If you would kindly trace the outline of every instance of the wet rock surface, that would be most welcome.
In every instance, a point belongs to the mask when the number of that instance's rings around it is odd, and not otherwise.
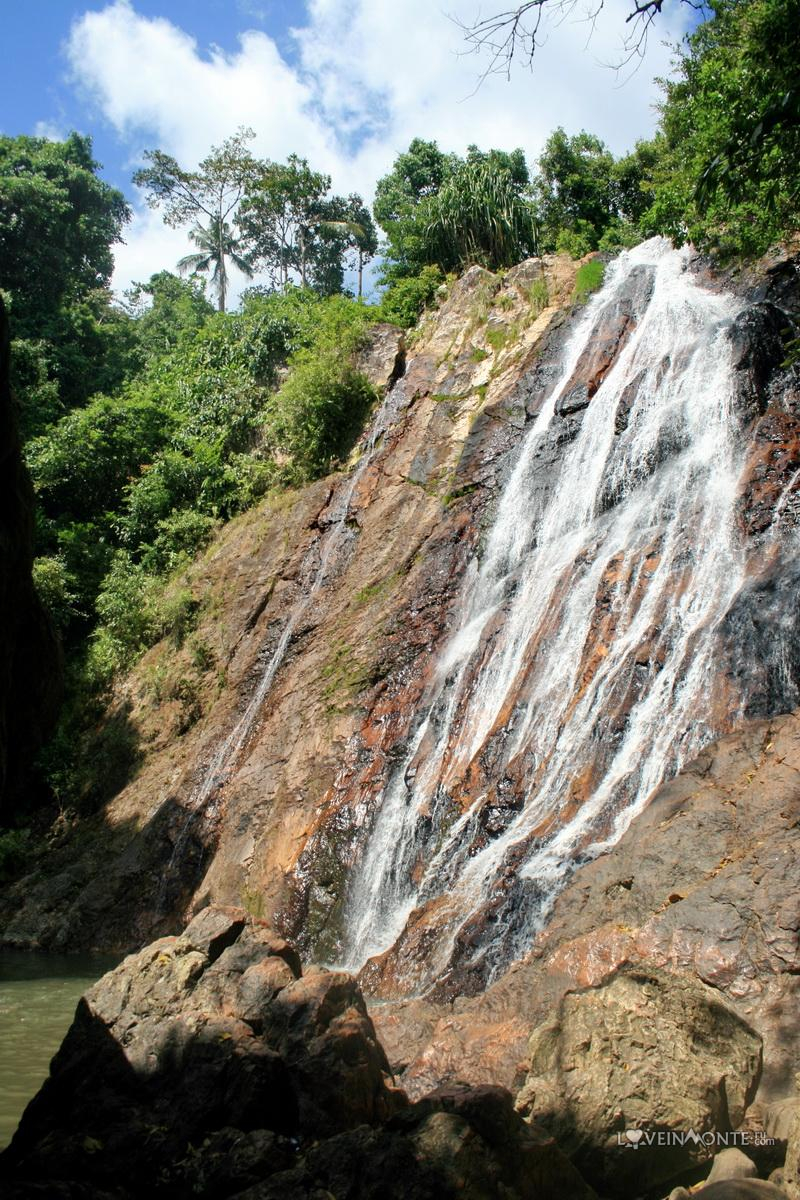
[[[433,1111],[401,1105],[352,979],[315,970],[299,978],[299,961],[277,935],[241,914],[229,925],[205,904],[244,905],[327,962],[341,960],[346,892],[388,779],[406,757],[417,712],[435,681],[437,653],[453,631],[459,589],[484,540],[526,429],[539,412],[559,370],[559,353],[582,314],[568,311],[575,266],[552,260],[523,264],[501,280],[478,268],[467,273],[415,337],[394,387],[392,420],[345,473],[259,507],[230,524],[187,575],[187,587],[203,603],[193,644],[210,664],[196,682],[199,716],[187,725],[178,685],[191,672],[190,651],[157,646],[120,689],[145,750],[140,775],[74,843],[57,849],[43,874],[21,881],[0,900],[2,936],[14,945],[133,947],[180,928],[185,914],[205,913],[190,942],[165,943],[205,1016],[197,1024],[188,1001],[135,995],[145,1015],[125,1032],[110,1009],[80,1014],[69,1052],[83,1065],[99,1022],[124,1049],[110,1069],[140,1122],[148,1105],[166,1120],[179,1080],[212,1070],[238,1124],[191,1103],[166,1156],[200,1161],[210,1194],[383,1195],[402,1178],[410,1195],[455,1194],[471,1170],[475,1196],[521,1187],[495,1142],[441,1094]],[[367,965],[360,981],[379,1000],[371,1013],[396,1079],[413,1100],[462,1081],[520,1091],[530,1073],[529,1036],[583,989],[600,996],[626,971],[665,972],[711,990],[763,1039],[764,1066],[757,1103],[764,1109],[790,1095],[799,1058],[800,723],[771,715],[798,703],[797,568],[792,539],[800,523],[800,394],[797,371],[781,367],[782,323],[797,310],[797,265],[787,258],[768,267],[767,278],[733,281],[748,303],[730,333],[737,367],[733,404],[746,462],[734,515],[743,535],[749,576],[723,622],[713,676],[713,727],[738,731],[712,744],[652,798],[609,853],[580,864],[539,931],[528,935],[520,917],[529,897],[510,852],[490,898],[455,937],[439,983],[424,999],[410,999],[448,915],[446,895],[422,900],[394,948]],[[475,805],[470,853],[477,854],[508,828],[538,762],[525,753],[506,763],[503,745],[528,700],[528,667],[474,762],[437,799],[436,819],[448,828]],[[629,344],[650,286],[645,272],[572,373],[574,396],[537,445],[530,504],[544,508],[563,462],[593,414],[594,396]],[[612,558],[600,576],[577,675],[576,698],[591,685],[617,632],[620,594],[638,605],[659,566],[663,540],[656,529],[635,564]],[[657,607],[593,727],[599,761],[619,744],[643,678],[657,680],[665,665],[664,610]],[[207,794],[201,790],[219,746],[246,710],[298,601],[324,564],[324,582],[294,628],[268,697],[233,763],[220,767]],[[641,459],[637,481],[653,478],[685,451],[680,430],[656,440]],[[586,763],[566,780],[560,809],[569,817],[592,797],[597,771]],[[386,384],[401,370],[396,332],[386,331],[370,369]],[[488,963],[482,949],[499,926],[511,931],[513,965]],[[635,380],[612,413],[615,442],[634,429]],[[670,349],[650,372],[657,385],[679,366]],[[346,495],[345,521],[335,555],[324,554]],[[713,288],[729,287],[695,260],[686,266]],[[154,703],[148,678],[166,669],[165,698]],[[599,501],[610,520],[623,496],[610,486]],[[152,1186],[189,1188],[190,1168]],[[244,1060],[258,1064],[251,1084],[233,1083]],[[68,1162],[76,1153],[76,1124],[61,1146]],[[148,1094],[152,1054],[165,1068]],[[142,977],[174,970],[155,958]],[[410,779],[431,749],[430,737],[410,769]],[[100,1152],[79,1148],[81,1171]],[[167,1135],[141,1126],[149,1146]],[[515,1156],[529,1134],[515,1125]],[[547,303],[531,303],[545,281]],[[674,594],[683,597],[679,559]],[[160,1037],[175,1025],[163,1055]]]
[[[720,993],[764,1037],[764,1069],[760,1094],[765,1103],[791,1095],[800,1048],[796,1018],[800,917],[794,881],[800,869],[800,787],[800,719],[793,715],[755,724],[707,748],[698,760],[657,791],[646,810],[634,820],[613,851],[580,868],[557,900],[550,920],[526,956],[482,996],[441,1006],[410,1001],[396,1008],[379,1006],[374,1010],[379,1030],[387,1026],[386,1045],[403,1046],[407,1067],[402,1082],[412,1092],[456,1071],[464,1078],[490,1078],[511,1087],[525,1056],[526,1029],[539,1022],[568,988],[599,986],[623,963],[647,963],[667,970],[688,971]],[[417,1054],[410,1053],[412,1042],[405,1032],[416,1036]]]
[[[394,421],[371,450],[366,439],[355,453],[370,457],[348,502],[345,535],[325,565],[325,580],[290,640],[270,694],[234,768],[218,770],[209,795],[197,802],[220,745],[242,717],[297,602],[307,595],[338,507],[352,487],[354,469],[260,505],[231,523],[188,572],[184,585],[198,602],[198,626],[182,652],[163,644],[148,652],[132,676],[120,683],[116,703],[139,742],[141,766],[134,781],[50,856],[42,871],[15,884],[0,899],[0,941],[17,946],[130,949],[178,928],[199,904],[247,902],[324,958],[335,958],[342,888],[364,821],[408,732],[415,704],[429,679],[435,648],[446,634],[454,597],[527,418],[520,379],[570,299],[576,267],[566,258],[522,264],[502,280],[476,267],[456,283],[438,311],[427,318],[412,350],[405,351],[398,330],[380,326],[360,365],[379,388],[393,386]],[[511,333],[498,349],[485,342],[490,321]],[[528,289],[536,279],[544,286],[544,302],[532,308]]]
[[[394,1085],[358,988],[351,976],[314,968],[301,976],[295,951],[264,924],[235,908],[207,908],[177,937],[162,938],[126,960],[87,993],[41,1091],[30,1104],[10,1148],[0,1158],[6,1196],[139,1197],[318,1197],[333,1195],[372,1200],[382,1197],[506,1197],[510,1200],[590,1200],[593,1194],[546,1133],[528,1127],[514,1111],[509,1093],[497,1087],[444,1089],[413,1106]]]

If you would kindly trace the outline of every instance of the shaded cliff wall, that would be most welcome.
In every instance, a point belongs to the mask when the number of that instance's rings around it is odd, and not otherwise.
[[[37,800],[31,793],[31,764],[54,722],[60,694],[61,660],[57,639],[36,595],[32,580],[34,499],[31,483],[23,461],[10,379],[10,332],[5,310],[0,297],[0,822],[7,823],[15,811]]]

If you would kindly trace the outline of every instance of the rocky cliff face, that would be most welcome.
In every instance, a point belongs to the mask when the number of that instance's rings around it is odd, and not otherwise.
[[[22,881],[2,902],[3,937],[16,944],[132,946],[173,930],[209,902],[242,906],[268,919],[312,958],[358,970],[392,1066],[412,1096],[454,1078],[529,1088],[527,1112],[546,1119],[535,1097],[558,1092],[545,1054],[531,1067],[530,1032],[549,1027],[572,1048],[586,1019],[570,997],[586,987],[622,1001],[666,972],[701,1015],[711,989],[744,1030],[738,1087],[724,1101],[729,1115],[744,1109],[759,1078],[762,1104],[788,1094],[798,1049],[793,1021],[798,955],[795,716],[800,684],[796,540],[800,509],[800,393],[796,369],[782,367],[784,338],[798,310],[797,267],[778,257],[747,278],[719,280],[691,256],[651,242],[610,266],[606,287],[583,308],[571,306],[575,267],[558,259],[524,263],[501,278],[473,267],[404,348],[384,329],[370,368],[387,393],[348,471],[254,510],[229,526],[183,581],[199,604],[197,628],[182,648],[157,646],[119,690],[145,750],[140,774],[80,836],[53,854],[48,874]],[[606,1118],[595,1109],[579,1119],[596,1141]],[[614,1120],[645,1118],[620,1103]],[[707,1095],[697,1111],[718,1120]],[[763,1040],[763,1074],[751,1066]]]
[[[59,647],[35,594],[31,577],[33,554],[33,491],[22,458],[14,403],[9,382],[10,338],[5,309],[0,298],[0,811],[5,821],[17,809],[32,801],[31,763],[53,723],[58,703],[61,671]]]
[[[359,448],[361,456],[350,472],[268,502],[231,523],[184,580],[199,605],[197,628],[184,647],[157,646],[120,688],[118,701],[139,733],[144,761],[138,776],[79,837],[53,853],[46,877],[23,880],[4,900],[3,936],[15,944],[132,946],[172,927],[192,905],[208,899],[247,905],[259,914],[277,917],[322,959],[335,957],[348,861],[358,853],[350,798],[362,796],[361,825],[375,802],[433,668],[433,655],[451,619],[449,611],[526,418],[520,374],[559,342],[575,271],[569,262],[522,264],[503,281],[475,267],[458,284],[407,354],[407,366]],[[403,359],[400,335],[388,347],[383,330],[383,352],[372,360],[373,379],[386,389]],[[312,850],[317,866],[310,877],[306,865]]]

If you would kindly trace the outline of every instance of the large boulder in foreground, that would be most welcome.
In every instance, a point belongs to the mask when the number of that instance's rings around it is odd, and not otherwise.
[[[698,1140],[688,1139],[683,1146],[665,1135],[724,1133],[738,1128],[755,1093],[761,1072],[761,1038],[712,990],[689,976],[628,966],[615,973],[603,986],[566,993],[553,1018],[536,1029],[530,1038],[531,1067],[517,1101],[518,1109],[550,1130],[578,1167],[604,1193],[626,1197],[644,1192],[709,1157],[711,1152]]]
[[[593,1194],[547,1132],[525,1125],[504,1088],[452,1087],[412,1105],[394,1085],[358,986],[348,974],[313,968],[303,975],[294,949],[263,922],[250,918],[242,909],[209,907],[199,913],[180,936],[159,939],[106,975],[80,1000],[74,1021],[52,1065],[49,1079],[27,1109],[10,1148],[0,1158],[9,1197],[133,1198],[184,1197],[315,1198],[334,1196],[357,1200],[485,1200],[502,1195],[507,1200],[591,1200]]]

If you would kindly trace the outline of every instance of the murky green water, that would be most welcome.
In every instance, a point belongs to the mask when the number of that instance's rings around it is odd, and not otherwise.
[[[79,997],[103,974],[114,966],[118,960],[99,956],[63,956],[47,954],[0,951],[0,1149],[10,1141],[25,1107],[47,1076],[50,1062],[71,1023]]]

